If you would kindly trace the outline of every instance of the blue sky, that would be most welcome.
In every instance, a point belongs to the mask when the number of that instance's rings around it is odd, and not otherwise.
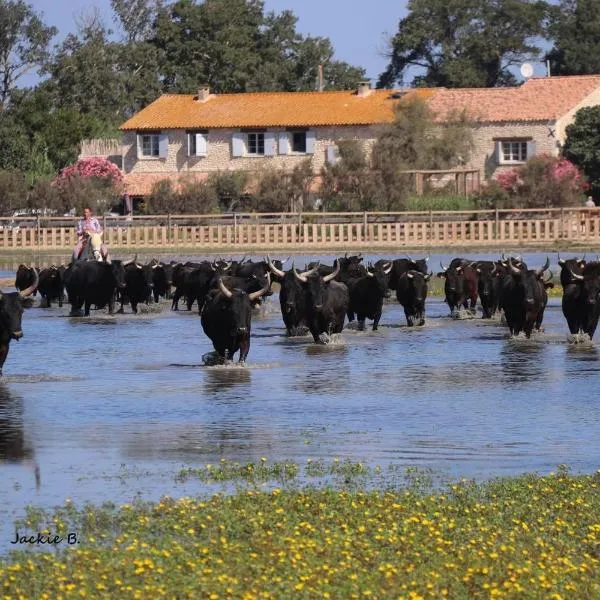
[[[384,55],[387,45],[386,40],[396,32],[399,20],[406,15],[406,0],[378,0],[371,2],[351,2],[347,0],[265,0],[265,11],[279,13],[285,10],[291,10],[298,17],[297,30],[302,34],[329,38],[332,42],[338,60],[343,60],[353,65],[365,67],[368,76],[374,83],[387,64],[387,60]],[[86,13],[96,7],[108,25],[114,28],[109,0],[96,0],[92,1],[78,0],[28,0],[36,12],[43,13],[43,19],[46,24],[57,26],[59,33],[54,42],[60,41],[67,33],[76,30],[75,17]],[[35,78],[31,75],[23,85],[31,85]]]

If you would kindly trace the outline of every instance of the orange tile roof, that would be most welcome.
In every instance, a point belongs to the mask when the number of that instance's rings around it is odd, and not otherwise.
[[[591,75],[587,76],[568,76],[533,78],[518,87],[455,89],[438,88],[428,102],[430,107],[438,117],[438,120],[444,120],[452,110],[466,109],[472,119],[482,122],[530,121],[554,120],[564,115],[600,87],[600,75]]]
[[[310,92],[273,92],[212,95],[207,101],[201,103],[196,100],[194,95],[163,95],[123,124],[121,130],[253,127],[367,125],[393,121],[393,107],[398,100],[393,90],[373,90],[368,96],[360,97],[354,91]],[[427,99],[433,91],[428,89],[416,89],[409,92]]]
[[[194,95],[163,95],[123,124],[120,130],[211,128],[369,125],[393,121],[394,115],[393,108],[398,99],[393,90],[373,90],[368,96],[360,97],[353,91],[315,92],[273,92],[212,95],[206,102],[197,102]],[[409,95],[416,94],[425,100],[442,121],[454,110],[466,109],[473,120],[485,122],[554,120],[565,114],[600,86],[600,75],[533,78],[518,87],[495,88],[417,88],[410,90]]]

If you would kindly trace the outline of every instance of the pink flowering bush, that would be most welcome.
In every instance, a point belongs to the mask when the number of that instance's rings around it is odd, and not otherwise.
[[[118,167],[113,163],[101,157],[91,157],[78,160],[77,162],[62,169],[57,178],[58,181],[68,179],[75,176],[96,178],[110,180],[113,185],[123,182],[123,175]]]
[[[533,157],[522,166],[499,173],[496,178],[497,184],[507,193],[512,205],[519,208],[534,208],[581,205],[583,192],[589,187],[581,172],[573,163],[562,157],[554,157],[547,155],[538,155]]]
[[[91,157],[78,160],[77,162],[62,169],[53,182],[58,194],[63,212],[73,209],[80,213],[84,206],[90,206],[96,213],[100,214],[118,202],[123,190],[123,174],[115,164],[101,157]]]

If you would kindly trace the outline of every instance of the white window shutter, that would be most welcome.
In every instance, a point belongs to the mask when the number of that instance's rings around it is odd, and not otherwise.
[[[334,145],[331,145],[327,147],[327,161],[329,164],[334,165],[338,162],[339,158],[339,151],[338,147]]]
[[[496,163],[498,164],[502,164],[503,162],[502,142],[500,141],[496,141],[495,144],[495,155]]]
[[[315,132],[313,131],[307,131],[306,134],[306,153],[309,154],[314,154],[315,150]]]
[[[274,156],[276,152],[275,151],[275,132],[265,132],[264,137],[264,152],[265,156]]]
[[[282,155],[287,155],[289,152],[289,140],[288,133],[286,132],[280,132],[279,135],[279,154]]]
[[[245,143],[245,134],[241,133],[232,133],[232,157],[240,157],[244,155]]]
[[[187,155],[188,157],[191,156],[191,137],[193,134],[188,133],[186,134],[187,142]]]
[[[159,157],[162,158],[166,158],[168,155],[168,135],[166,134],[160,134],[159,137]]]
[[[203,133],[195,133],[196,149],[196,156],[207,156],[207,135]]]
[[[536,154],[536,142],[533,140],[531,140],[527,142],[527,149],[526,160],[528,160]]]
[[[142,154],[142,136],[139,134],[136,135],[137,147],[137,159],[141,159],[143,155]]]

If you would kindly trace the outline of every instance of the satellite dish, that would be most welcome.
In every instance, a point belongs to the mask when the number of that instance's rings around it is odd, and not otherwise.
[[[533,66],[529,63],[523,63],[520,68],[520,72],[524,79],[525,78],[530,78],[533,74]]]

